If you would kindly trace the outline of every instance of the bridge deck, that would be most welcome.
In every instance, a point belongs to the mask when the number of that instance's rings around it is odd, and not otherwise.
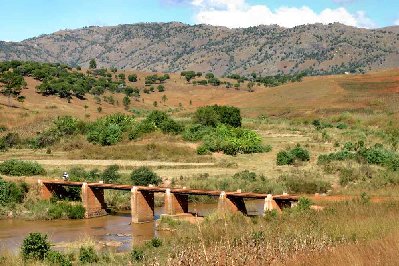
[[[196,195],[219,196],[222,191],[216,190],[208,190],[188,189],[176,188],[156,187],[152,187],[136,186],[139,191],[145,191],[157,193],[165,193],[169,188],[171,193],[177,194],[192,195]],[[129,191],[135,186],[129,185],[110,184],[96,183],[87,183],[88,186],[92,188],[100,188],[105,189],[122,190]],[[228,196],[240,198],[264,199],[268,196],[266,194],[247,192],[225,192],[227,197]],[[67,186],[77,187],[81,187],[84,182],[74,182],[55,180],[41,180],[41,182],[45,184]],[[298,196],[288,195],[272,195],[273,199],[276,200],[285,201],[298,200]]]

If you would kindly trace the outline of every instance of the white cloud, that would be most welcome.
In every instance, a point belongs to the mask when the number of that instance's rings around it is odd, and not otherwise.
[[[394,23],[394,25],[398,25],[399,27],[399,17]]]
[[[343,7],[333,9],[327,8],[318,13],[306,6],[300,7],[281,7],[275,10],[271,10],[267,5],[250,5],[244,0],[192,0],[191,3],[196,9],[195,19],[196,23],[202,23],[233,28],[255,26],[265,24],[263,25],[277,24],[284,27],[293,27],[299,25],[315,23],[321,23],[326,24],[335,22],[339,22],[351,26],[371,28],[376,26],[374,22],[362,11],[351,13]]]

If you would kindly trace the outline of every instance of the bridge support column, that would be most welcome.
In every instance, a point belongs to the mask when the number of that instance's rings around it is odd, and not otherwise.
[[[139,192],[138,187],[133,187],[131,190],[131,209],[132,223],[139,223],[152,222],[154,219],[154,193],[152,192],[144,191],[140,191]]]
[[[85,212],[85,218],[91,218],[101,216],[103,216],[107,214],[106,209],[107,207],[104,198],[104,190],[100,188],[93,188],[89,187],[87,183],[85,181],[82,186],[81,196],[83,205],[86,211]]]
[[[43,181],[39,179],[38,181],[40,196],[42,199],[47,200],[51,199],[53,195],[53,189],[51,185],[43,183]]]
[[[247,211],[244,200],[242,197],[227,196],[225,192],[223,191],[222,191],[219,197],[218,204],[218,211],[222,213],[229,212],[237,212],[239,211],[246,215]]]
[[[183,213],[188,213],[188,195],[184,195],[171,193],[170,189],[167,189],[165,195],[164,201],[165,209],[166,214],[171,215],[173,215]]]
[[[266,212],[275,210],[280,213],[281,211],[281,209],[277,203],[273,198],[271,194],[269,194],[268,194],[266,199],[265,197],[264,209],[264,213]]]

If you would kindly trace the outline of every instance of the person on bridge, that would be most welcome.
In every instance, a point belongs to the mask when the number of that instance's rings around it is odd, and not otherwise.
[[[63,175],[63,179],[64,181],[68,181],[69,179],[69,174],[66,172],[64,172]]]

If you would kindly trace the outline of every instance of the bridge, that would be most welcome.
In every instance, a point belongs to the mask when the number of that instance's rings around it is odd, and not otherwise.
[[[239,190],[234,192],[230,192],[214,190],[202,190],[182,188],[169,188],[149,186],[139,186],[112,184],[105,184],[101,181],[97,183],[79,182],[74,182],[55,180],[40,180],[39,178],[38,183],[42,199],[49,199],[56,195],[65,195],[66,192],[65,187],[81,187],[81,197],[83,205],[85,209],[85,218],[91,218],[106,215],[107,206],[104,197],[104,190],[109,189],[114,190],[127,191],[131,191],[131,209],[132,223],[140,223],[149,222],[154,220],[154,193],[164,193],[165,214],[170,215],[174,215],[188,213],[188,195],[200,195],[218,197],[218,212],[241,212],[247,216],[247,211],[244,199],[265,199],[264,211],[270,211],[275,210],[280,212],[282,208],[291,207],[298,201],[298,197],[286,194],[281,195],[277,195],[253,193],[246,193]]]

